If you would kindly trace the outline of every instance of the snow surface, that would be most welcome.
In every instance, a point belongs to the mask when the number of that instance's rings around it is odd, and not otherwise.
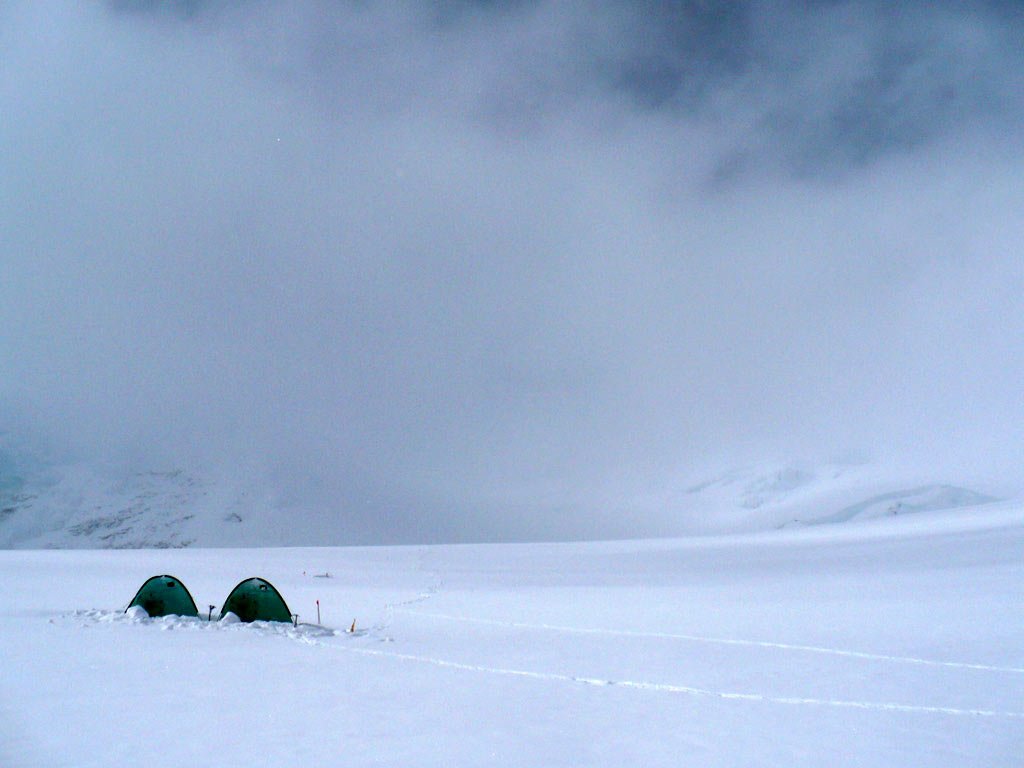
[[[0,765],[6,766],[577,766],[1021,766],[1024,743],[1024,507],[1003,504],[967,512],[930,513],[742,536],[604,543],[358,548],[0,551]],[[299,616],[299,624],[246,624],[125,614],[124,607],[145,579],[163,572],[182,578],[205,616],[240,579],[258,574],[271,580]]]

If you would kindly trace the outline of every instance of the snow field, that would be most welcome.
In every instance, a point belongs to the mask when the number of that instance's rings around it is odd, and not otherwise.
[[[930,527],[898,520],[750,537],[590,544],[249,550],[25,551],[0,553],[0,583],[9,599],[0,612],[0,655],[5,669],[0,687],[0,764],[13,766],[222,765],[541,765],[870,766],[1017,766],[1024,741],[1024,647],[1019,610],[1024,582],[1024,516],[1017,513],[980,526],[977,518]],[[230,624],[172,617],[138,620],[121,612],[144,578],[164,571],[183,579],[203,613],[245,576],[263,575],[279,588],[301,624]],[[313,626],[319,598],[325,627]]]

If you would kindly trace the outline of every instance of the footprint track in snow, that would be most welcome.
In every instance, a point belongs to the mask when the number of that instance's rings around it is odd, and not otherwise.
[[[372,626],[372,632],[383,641],[388,642],[392,639],[385,634],[392,624],[395,612],[409,612],[410,607],[421,604],[432,598],[443,588],[444,580],[440,573],[427,568],[426,563],[427,558],[430,553],[429,548],[423,548],[419,554],[415,569],[421,573],[434,575],[433,582],[414,597],[409,599],[385,604],[385,615],[383,619]]]
[[[546,624],[539,624],[478,618],[405,609],[400,612],[426,618],[513,628],[576,634],[675,640],[698,643],[758,647],[780,650],[820,654],[887,662],[974,670],[1012,674],[1024,674],[1024,668],[955,661],[929,659],[916,657],[881,654],[845,649],[745,639],[715,637],[673,633],[610,629],[606,628],[584,628]]]
[[[654,692],[779,705],[845,708],[888,712],[1024,719],[1024,712],[1005,711],[984,709],[968,709],[921,704],[795,697],[782,697],[756,693],[713,690],[684,685],[626,680],[611,680],[591,677],[469,664],[446,659],[365,648],[349,647],[315,640],[315,644],[361,655],[429,665],[460,671],[605,688],[615,687]]]

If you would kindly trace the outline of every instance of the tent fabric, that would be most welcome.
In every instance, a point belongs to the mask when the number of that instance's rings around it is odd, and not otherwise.
[[[292,622],[291,613],[283,598],[273,585],[264,579],[257,577],[252,577],[241,582],[232,590],[221,609],[221,617],[230,612],[235,614],[242,622],[261,621]]]
[[[191,617],[198,617],[198,611],[195,603],[190,593],[181,581],[175,577],[166,574],[149,578],[140,588],[125,610],[137,605],[143,608],[150,617],[156,617],[168,615],[175,615]]]

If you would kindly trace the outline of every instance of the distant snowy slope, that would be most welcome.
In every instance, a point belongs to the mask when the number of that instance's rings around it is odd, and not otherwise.
[[[96,468],[82,463],[59,465],[35,465],[12,462],[9,456],[0,462],[0,548],[161,548],[184,547],[199,543],[250,544],[244,521],[269,509],[269,503],[250,492],[222,485],[183,470],[140,472],[118,472]]]
[[[112,482],[80,468],[74,468],[50,482],[21,485],[17,492],[8,496],[3,506],[4,526],[0,531],[6,544],[17,544],[22,541],[45,546],[80,546],[121,548],[144,547],[177,547],[192,544],[188,524],[204,507],[210,488],[201,481],[181,471],[138,473]]]
[[[961,487],[946,485],[927,485],[922,487],[883,493],[842,509],[833,514],[808,521],[816,524],[823,523],[843,522],[853,519],[862,519],[888,515],[892,516],[911,513],[955,509],[983,505],[998,501],[996,498]]]
[[[813,466],[792,464],[762,465],[727,471],[686,485],[682,491],[664,499],[662,503],[707,532],[749,532],[786,526],[846,522],[890,515],[947,510],[979,506],[1000,500],[996,495],[881,465],[864,464],[828,464]]]

